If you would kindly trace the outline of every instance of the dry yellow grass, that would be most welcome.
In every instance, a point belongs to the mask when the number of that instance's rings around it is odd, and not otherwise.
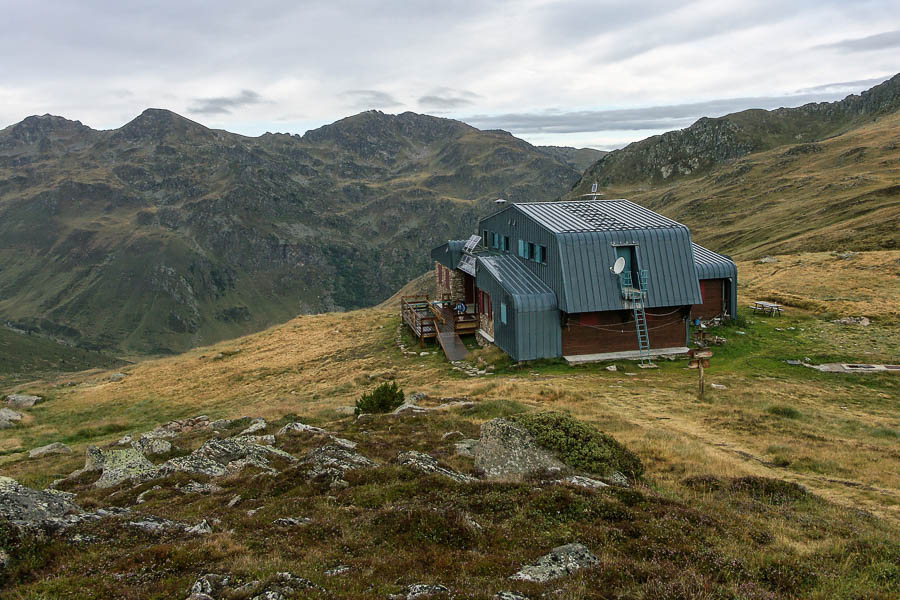
[[[476,378],[463,377],[452,369],[433,345],[425,357],[404,355],[395,344],[400,320],[392,309],[378,308],[345,313],[305,316],[257,334],[169,358],[148,361],[126,368],[127,379],[111,384],[106,372],[85,372],[69,379],[77,385],[49,389],[52,399],[35,409],[28,429],[0,431],[1,473],[16,477],[38,469],[63,474],[78,458],[53,458],[41,462],[22,460],[26,449],[70,434],[75,428],[113,426],[112,430],[72,444],[79,453],[88,442],[109,441],[127,432],[140,432],[171,418],[207,414],[215,418],[248,415],[275,418],[291,412],[327,420],[333,409],[353,404],[363,391],[373,388],[379,375],[394,377],[407,392],[422,391],[433,397],[466,396],[480,400],[513,400],[534,408],[564,409],[593,422],[635,450],[647,464],[650,479],[663,483],[698,474],[763,475],[800,482],[825,498],[900,519],[900,451],[896,432],[900,431],[900,414],[895,399],[863,378],[830,377],[797,367],[787,373],[762,364],[757,369],[753,355],[731,360],[742,368],[711,367],[709,378],[728,387],[700,402],[695,398],[696,373],[670,362],[658,370],[646,371],[620,363],[620,372],[608,372],[597,366],[574,368],[552,365]],[[781,256],[777,264],[742,263],[743,297],[775,289],[819,302],[831,313],[863,314],[888,320],[897,308],[896,280],[875,285],[883,273],[896,268],[899,252],[876,252],[841,261],[827,255]],[[748,326],[751,335],[770,335],[774,325],[793,323],[790,313],[780,321]],[[896,340],[898,328],[892,322],[873,325],[871,330]],[[801,417],[783,418],[766,411],[772,405],[793,407]],[[831,324],[796,312],[799,325],[825,327]],[[481,350],[475,355],[489,362],[499,359],[497,351]],[[846,276],[858,290],[837,293],[843,287],[838,276]],[[779,456],[788,456],[794,465],[788,469],[773,464]],[[37,384],[30,389],[47,392],[49,386]]]

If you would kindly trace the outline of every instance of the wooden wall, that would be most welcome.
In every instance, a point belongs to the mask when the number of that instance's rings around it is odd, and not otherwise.
[[[724,313],[725,301],[724,291],[727,282],[722,279],[702,279],[700,284],[703,303],[694,305],[691,310],[691,317],[696,318],[707,319],[719,316]]]
[[[638,350],[637,336],[632,311],[623,310],[572,314],[567,315],[563,312],[562,340],[562,348],[564,356]],[[647,319],[651,348],[656,349],[688,346],[686,323],[690,310],[689,306],[677,307],[657,308],[647,311]]]

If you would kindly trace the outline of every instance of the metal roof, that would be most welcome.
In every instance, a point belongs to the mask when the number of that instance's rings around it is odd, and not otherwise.
[[[693,248],[696,266],[699,279],[735,278],[737,274],[737,269],[736,265],[729,257],[716,253],[693,242]]]
[[[450,269],[456,269],[462,255],[466,240],[450,240],[432,249],[431,254],[432,260],[440,263],[444,266]]]
[[[553,233],[575,233],[582,232],[685,227],[679,223],[625,199],[527,203],[518,203],[513,205]]]
[[[484,270],[494,279],[511,298],[515,309],[519,312],[526,312],[557,309],[556,293],[529,270],[525,268],[520,260],[510,255],[478,255],[479,274]]]

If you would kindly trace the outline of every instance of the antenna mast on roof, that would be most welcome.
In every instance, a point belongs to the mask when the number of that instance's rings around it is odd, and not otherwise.
[[[605,194],[598,192],[598,183],[594,182],[591,187],[591,193],[582,194],[578,197],[590,197],[591,200],[597,200],[598,197]]]

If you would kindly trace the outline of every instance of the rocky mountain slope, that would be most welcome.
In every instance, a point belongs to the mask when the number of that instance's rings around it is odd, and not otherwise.
[[[656,136],[608,154],[592,166],[571,192],[571,198],[591,191],[591,183],[598,182],[605,197],[627,197],[688,225],[696,241],[740,258],[758,257],[764,254],[841,249],[866,250],[900,248],[900,130],[900,74],[864,93],[835,103],[812,104],[794,109],[745,111],[717,119],[702,119],[687,129]]]
[[[35,329],[88,347],[145,353],[171,352],[256,330],[299,314],[364,306],[379,302],[429,265],[428,250],[440,240],[468,234],[493,199],[552,200],[576,183],[580,171],[507,133],[479,131],[460,122],[411,113],[394,116],[371,110],[301,135],[271,134],[250,138],[208,128],[165,110],[150,109],[117,130],[95,131],[75,121],[48,115],[31,117],[0,131],[0,317],[23,329]]]

